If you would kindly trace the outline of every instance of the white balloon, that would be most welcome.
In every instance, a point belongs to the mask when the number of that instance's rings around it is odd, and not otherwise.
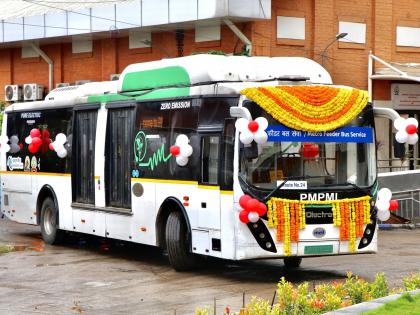
[[[406,119],[405,119],[401,117],[400,117],[396,119],[393,124],[394,124],[395,129],[400,130],[404,130],[406,128],[407,124]]]
[[[9,139],[7,136],[3,135],[1,136],[0,137],[0,143],[8,143]]]
[[[180,155],[176,157],[176,161],[179,166],[185,166],[188,162],[188,157],[182,156]]]
[[[377,216],[379,220],[383,222],[388,220],[390,217],[390,212],[388,211],[378,211]]]
[[[254,140],[259,144],[263,144],[267,142],[268,138],[268,136],[266,132],[262,130],[258,130],[254,135]]]
[[[408,126],[409,125],[416,125],[414,126],[418,127],[418,121],[414,118],[410,117],[412,118],[408,118],[406,121],[406,125]]]
[[[65,158],[67,155],[67,150],[66,150],[63,148],[57,151],[57,153],[58,157],[63,158]]]
[[[253,223],[257,222],[259,220],[259,216],[257,212],[251,211],[250,213],[249,211],[248,217],[249,221]]]
[[[63,144],[56,141],[52,143],[54,150],[54,151],[58,152],[64,150],[65,150],[65,149]]]
[[[408,135],[407,142],[408,144],[413,145],[417,143],[419,138],[417,134],[418,133],[414,133],[416,134]]]
[[[390,202],[386,200],[378,200],[375,205],[379,212],[380,211],[388,211],[390,206]]]
[[[190,142],[189,141],[188,137],[184,134],[181,134],[177,136],[176,141],[176,145],[180,146],[184,145],[186,145]]]
[[[16,144],[19,142],[19,138],[15,135],[14,135],[10,137],[10,142]]]
[[[27,144],[31,144],[32,142],[32,138],[33,137],[29,136],[25,138],[25,143]]]
[[[64,144],[67,140],[67,138],[65,134],[61,133],[60,133],[56,135],[55,142],[59,143],[64,145]]]
[[[13,142],[10,146],[10,152],[12,153],[16,153],[20,151],[20,146],[18,144],[14,143]]]
[[[396,141],[400,143],[406,143],[408,139],[408,135],[406,131],[405,130],[401,130],[397,132],[395,136]]]
[[[193,149],[191,145],[187,144],[188,145],[182,145],[180,148],[180,155],[186,157],[188,157],[192,155],[193,151]]]
[[[1,143],[0,149],[4,152],[9,152],[10,150],[11,149],[9,144],[5,143]]]
[[[392,197],[392,191],[388,188],[381,188],[378,192],[378,198],[379,200],[390,201]]]
[[[243,131],[248,130],[248,126],[249,122],[247,119],[243,118],[240,118],[236,120],[235,124],[235,128],[241,132],[245,132]]]
[[[248,130],[244,130],[246,131],[241,132],[240,136],[240,140],[243,144],[247,145],[251,143],[254,139],[254,136],[252,132]]]
[[[266,118],[264,117],[259,117],[254,120],[258,123],[259,127],[258,131],[267,129],[268,126],[268,122]]]

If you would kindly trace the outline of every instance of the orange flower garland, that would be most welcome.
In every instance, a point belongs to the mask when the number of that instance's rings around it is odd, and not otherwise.
[[[246,88],[240,92],[256,103],[271,115],[274,119],[287,126],[294,129],[306,131],[326,131],[333,130],[348,123],[356,117],[368,103],[368,95],[366,91],[355,89],[341,87],[319,86],[279,86],[275,87]]]
[[[370,196],[340,200],[318,201],[303,201],[278,198],[271,198],[268,202],[268,228],[276,228],[276,238],[278,242],[284,241],[284,256],[290,256],[291,252],[291,242],[299,242],[299,231],[306,227],[305,205],[314,205],[314,204],[331,206],[333,214],[333,225],[340,228],[340,240],[345,241],[349,241],[349,252],[356,252],[356,240],[362,237],[364,225],[370,223]]]

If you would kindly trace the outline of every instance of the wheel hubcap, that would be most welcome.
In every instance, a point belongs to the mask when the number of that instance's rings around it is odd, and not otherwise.
[[[48,208],[45,209],[44,218],[44,226],[45,232],[49,235],[51,234],[54,228],[55,223],[54,216],[52,209],[48,207]]]

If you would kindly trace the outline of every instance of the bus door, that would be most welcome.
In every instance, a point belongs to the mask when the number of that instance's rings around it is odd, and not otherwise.
[[[133,156],[133,138],[135,119],[135,103],[131,102],[121,102],[107,105],[107,118],[105,146],[105,209],[110,212],[106,214],[106,231],[108,237],[127,240],[131,240],[133,236],[132,228],[134,219],[132,208],[131,183],[131,176]]]
[[[100,158],[95,152],[97,151],[97,134],[100,130],[97,126],[99,104],[90,104],[88,105],[82,105],[74,107],[73,135],[72,144],[72,170],[71,174],[72,182],[72,210],[73,229],[78,232],[87,233],[105,236],[105,230],[104,217],[101,213],[94,211],[97,205],[96,190],[96,185],[95,181],[100,179],[95,172],[95,159]]]
[[[199,228],[220,230],[220,174],[222,130],[207,130],[204,132],[200,132],[201,162],[199,182],[198,189],[199,187],[200,208],[198,212],[198,224]]]

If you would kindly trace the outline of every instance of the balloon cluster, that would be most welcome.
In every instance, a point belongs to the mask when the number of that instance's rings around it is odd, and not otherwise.
[[[319,154],[319,146],[315,144],[309,143],[304,143],[302,148],[301,150],[301,154],[302,154],[304,158],[314,158],[318,156]]]
[[[65,134],[61,133],[60,133],[56,135],[55,141],[49,144],[49,148],[57,153],[58,157],[63,158],[65,158],[67,155],[67,151],[64,145],[67,141],[67,138]]]
[[[4,136],[0,136],[0,149],[5,152],[9,152],[11,148],[9,144],[8,145],[9,139],[8,137],[3,135]]]
[[[259,144],[263,144],[267,142],[268,136],[265,131],[268,126],[268,122],[266,118],[262,117],[259,117],[254,120],[250,121],[244,118],[240,118],[236,121],[235,126],[240,132],[240,140],[243,144],[247,145],[254,141]]]
[[[30,131],[30,135],[29,136],[25,138],[25,143],[29,144],[28,145],[28,151],[33,154],[35,154],[39,149],[43,142],[42,143],[41,137],[41,133],[39,129],[38,128],[34,128]]]
[[[41,151],[42,153],[46,153],[49,149],[49,146],[52,141],[50,137],[50,134],[48,130],[47,129],[43,129],[45,130],[42,130],[42,142]]]
[[[390,211],[394,211],[398,209],[398,202],[395,200],[391,200],[392,196],[392,193],[390,189],[386,188],[383,188],[378,191],[376,204],[375,204],[378,211],[377,216],[379,220],[383,222],[388,220],[390,217]]]
[[[395,120],[394,121],[394,127],[398,130],[395,136],[397,142],[402,143],[407,143],[411,145],[417,144],[418,140],[417,130],[418,126],[418,121],[414,118],[410,118],[406,119],[402,117],[400,117]]]
[[[239,213],[239,217],[240,221],[246,224],[250,222],[254,223],[258,221],[260,217],[266,214],[267,210],[267,208],[265,204],[255,199],[248,195],[243,195],[239,200],[240,205],[243,210]]]
[[[175,145],[171,146],[170,149],[170,153],[174,156],[176,157],[176,163],[180,166],[184,166],[188,163],[189,159],[193,152],[193,147],[189,144],[189,140],[188,138],[185,134],[181,134],[177,136],[176,140]]]

